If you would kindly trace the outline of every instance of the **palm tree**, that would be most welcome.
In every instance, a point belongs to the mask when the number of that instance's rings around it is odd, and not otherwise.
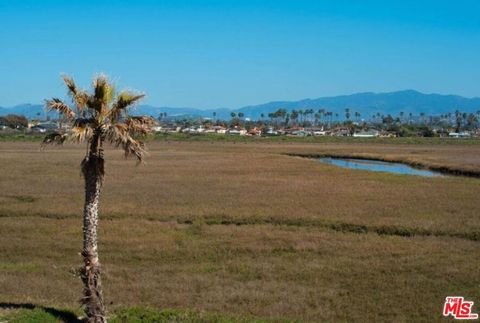
[[[86,322],[106,322],[105,309],[102,292],[100,263],[98,254],[97,237],[98,210],[100,193],[104,177],[104,143],[107,142],[123,149],[126,157],[133,155],[140,162],[144,159],[145,147],[141,139],[151,132],[154,120],[149,117],[128,115],[128,109],[144,97],[144,94],[138,94],[128,91],[116,92],[113,84],[109,82],[106,76],[101,75],[94,78],[92,94],[78,88],[71,77],[62,76],[73,104],[73,108],[57,98],[45,101],[47,110],[58,112],[71,126],[71,130],[49,134],[44,139],[42,145],[51,144],[61,144],[67,140],[87,143],[87,149],[86,154],[81,164],[81,168],[85,182],[85,198],[83,216],[83,248],[82,253],[84,264],[81,273],[81,277],[84,284],[84,296],[82,300],[87,318]]]
[[[293,122],[293,125],[296,126],[296,123],[299,115],[298,111],[294,110],[292,110],[291,115],[290,117]]]
[[[420,117],[421,119],[423,124],[426,124],[425,117],[426,116],[424,112],[422,112],[420,113]]]
[[[345,108],[345,116],[347,120],[347,122],[350,118],[350,110],[349,108]]]

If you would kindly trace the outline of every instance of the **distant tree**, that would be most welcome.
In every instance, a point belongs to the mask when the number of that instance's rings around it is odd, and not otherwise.
[[[305,117],[304,110],[300,109],[298,112],[298,113],[300,117],[300,123],[303,124],[304,120],[304,115]]]
[[[71,124],[71,130],[63,132],[56,132],[46,136],[42,145],[51,144],[61,144],[66,140],[87,143],[87,152],[81,164],[82,171],[85,182],[85,199],[83,217],[83,247],[82,254],[84,262],[84,266],[81,272],[81,277],[84,284],[84,296],[82,300],[86,315],[86,322],[106,322],[106,314],[104,304],[101,281],[101,274],[97,242],[97,234],[98,212],[100,193],[104,177],[104,143],[107,142],[123,149],[126,156],[132,155],[140,161],[144,159],[145,147],[141,139],[151,132],[151,127],[154,123],[152,118],[141,116],[134,117],[128,115],[128,108],[142,99],[144,95],[125,91],[117,93],[112,83],[104,76],[94,77],[92,93],[78,89],[72,78],[64,76],[63,78],[73,102],[73,108],[59,99],[55,98],[46,101],[46,109],[57,112]]]
[[[292,110],[290,117],[291,119],[294,123],[295,125],[298,119],[299,114],[298,111],[294,110]]]
[[[388,126],[392,124],[394,121],[393,117],[389,114],[385,117],[384,116],[382,122]]]
[[[285,127],[287,127],[290,121],[290,113],[286,113],[285,117],[285,121],[284,123]]]
[[[313,117],[314,111],[313,109],[312,109],[307,109],[305,112],[307,117],[307,121],[310,122],[311,120],[312,115]]]
[[[235,112],[231,112],[230,114],[232,119],[236,117],[236,113]]]
[[[425,113],[423,112],[421,112],[420,115],[421,120],[423,124],[426,124],[425,115]]]
[[[460,111],[458,110],[456,110],[455,113],[456,129],[455,131],[457,132],[461,132],[460,131],[462,124],[462,115]]]
[[[350,118],[350,110],[351,109],[347,108],[345,110],[345,117],[347,120],[347,122]]]
[[[287,121],[288,114],[286,109],[282,108],[277,111],[277,112],[280,119],[281,121],[282,119],[283,124],[286,125]]]
[[[25,116],[21,115],[10,114],[0,118],[0,125],[1,125],[14,129],[20,129],[27,128],[28,126],[28,120]]]
[[[356,117],[357,123],[359,121],[361,114],[358,112],[353,113],[355,114],[355,119]]]
[[[471,113],[467,115],[466,122],[466,126],[468,130],[472,130],[476,128],[478,120],[475,114]]]

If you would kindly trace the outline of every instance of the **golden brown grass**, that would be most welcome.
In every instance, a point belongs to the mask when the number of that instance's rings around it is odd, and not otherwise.
[[[386,320],[395,321],[418,320],[430,321],[440,319],[444,297],[455,293],[478,301],[480,280],[475,260],[480,255],[476,233],[480,230],[479,204],[480,179],[461,177],[428,178],[350,170],[322,164],[317,161],[283,155],[287,153],[332,154],[367,154],[384,158],[417,160],[427,163],[480,170],[479,147],[473,146],[265,143],[151,142],[147,165],[136,167],[134,161],[125,162],[120,152],[106,151],[106,178],[101,207],[100,253],[105,270],[105,293],[111,310],[121,306],[143,305],[184,308],[267,318],[286,318],[310,321],[327,320]],[[0,302],[32,303],[75,308],[82,284],[75,274],[80,261],[83,185],[79,168],[84,148],[69,145],[44,151],[39,150],[38,143],[0,143],[2,174],[0,185]]]

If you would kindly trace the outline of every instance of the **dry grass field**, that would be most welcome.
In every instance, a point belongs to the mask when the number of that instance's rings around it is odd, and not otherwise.
[[[149,143],[150,153],[146,165],[136,166],[133,160],[125,161],[120,151],[107,150],[106,179],[101,202],[100,253],[104,269],[105,294],[111,314],[123,307],[175,308],[252,319],[313,321],[441,321],[445,296],[460,295],[476,302],[475,309],[479,313],[480,283],[478,260],[480,253],[480,179],[449,176],[431,178],[343,169],[287,154],[328,154],[370,156],[480,172],[480,145],[337,143],[292,143],[196,142],[155,141]],[[40,151],[38,142],[0,142],[0,302],[2,306],[28,303],[77,311],[82,281],[75,275],[80,262],[83,185],[79,167],[85,148],[72,145]]]

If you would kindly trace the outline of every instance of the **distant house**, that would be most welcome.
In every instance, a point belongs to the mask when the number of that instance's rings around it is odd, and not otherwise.
[[[312,134],[310,135],[317,136],[325,136],[329,134],[328,130],[327,132],[323,127],[319,128],[309,128],[308,131]]]
[[[31,129],[33,132],[44,133],[49,131],[53,131],[59,129],[59,125],[55,123],[51,122],[47,122],[49,123],[42,123],[32,126]]]
[[[346,128],[342,127],[338,127],[336,128],[331,130],[331,136],[350,136],[350,130]]]
[[[330,134],[330,132],[325,130],[317,130],[312,132],[314,136],[326,136]]]
[[[225,127],[221,126],[214,126],[210,129],[215,130],[213,131],[220,134],[224,134],[228,131],[227,130]]]
[[[255,136],[261,136],[262,132],[263,131],[259,128],[255,127],[252,130],[251,128],[249,132],[248,130],[248,135]]]
[[[398,133],[393,131],[382,131],[379,136],[382,137],[389,138],[398,137]]]
[[[472,135],[468,132],[458,132],[460,133],[454,132],[450,132],[449,135],[450,138],[470,138],[471,136]]]
[[[277,130],[276,131],[273,127],[269,127],[264,133],[265,135],[270,136],[275,136],[279,134]]]
[[[296,131],[292,131],[289,135],[290,136],[301,137],[305,137],[309,135],[309,132],[308,132],[304,130],[294,130]]]
[[[379,131],[372,129],[368,130],[364,130],[357,132],[354,133],[353,136],[354,137],[368,138],[369,137],[376,137],[380,136],[380,135]]]
[[[227,132],[228,134],[233,135],[245,135],[247,134],[247,130],[242,128],[232,128],[234,129],[229,129]]]

